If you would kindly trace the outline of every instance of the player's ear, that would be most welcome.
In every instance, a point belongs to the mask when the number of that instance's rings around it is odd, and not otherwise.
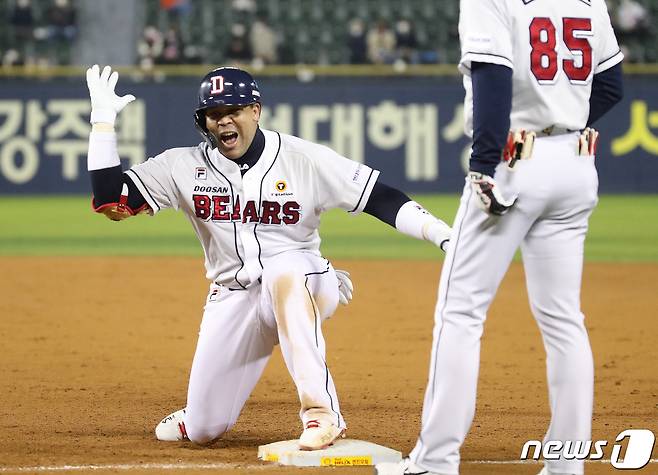
[[[254,116],[255,121],[258,122],[260,118],[261,112],[261,104],[257,102],[252,104],[252,109]]]

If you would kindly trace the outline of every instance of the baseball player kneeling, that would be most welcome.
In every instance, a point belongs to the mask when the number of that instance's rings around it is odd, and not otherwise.
[[[401,192],[378,181],[379,171],[346,158],[326,147],[296,137],[259,128],[262,97],[253,76],[237,68],[221,67],[207,74],[201,82],[194,123],[205,140],[197,146],[170,149],[124,172],[121,167],[113,125],[117,114],[135,98],[130,95],[119,97],[114,91],[119,75],[108,66],[101,70],[96,64],[86,72],[92,107],[88,162],[92,182],[94,210],[118,221],[140,213],[155,214],[166,207],[183,211],[189,219],[204,250],[206,275],[211,282],[190,375],[186,408],[170,414],[155,428],[158,440],[189,440],[203,445],[220,437],[234,425],[245,402],[263,371],[277,342],[300,396],[303,431],[299,440],[300,449],[323,449],[344,434],[346,427],[332,378],[325,361],[325,345],[320,323],[333,314],[339,301],[349,303],[353,289],[347,272],[337,271],[320,253],[320,213],[331,208],[341,208],[355,214],[365,211],[408,235],[430,241],[444,249],[449,239],[451,229]]]

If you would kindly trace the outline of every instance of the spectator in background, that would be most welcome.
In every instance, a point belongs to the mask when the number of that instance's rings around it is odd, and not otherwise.
[[[168,29],[163,38],[163,45],[161,59],[162,64],[180,64],[184,62],[183,53],[183,41],[177,26],[173,26]]]
[[[151,70],[156,63],[159,62],[161,56],[164,48],[164,40],[163,36],[159,30],[153,26],[147,26],[144,31],[140,40],[139,39],[137,50],[139,58],[139,64],[142,69],[146,71]]]
[[[45,27],[35,30],[35,38],[47,41],[47,46],[48,54],[47,58],[43,58],[44,63],[53,64],[70,64],[70,58],[72,43],[76,36],[78,31],[77,24],[77,12],[69,0],[54,0],[46,11],[45,20]]]
[[[160,8],[166,11],[170,22],[179,25],[182,18],[186,17],[190,13],[191,7],[189,0],[160,0]]]
[[[625,33],[637,33],[647,29],[650,24],[650,19],[646,8],[641,4],[635,0],[621,0],[616,10],[616,25]]]
[[[367,61],[367,52],[366,39],[365,24],[361,18],[355,18],[350,21],[348,29],[348,38],[349,60],[349,64],[365,64]]]
[[[9,41],[12,53],[4,56],[3,63],[11,65],[14,64],[29,63],[33,61],[34,51],[34,18],[32,8],[31,0],[17,0],[10,16],[9,22],[11,26],[11,32]]]
[[[2,56],[2,68],[9,67],[20,66],[24,65],[24,58],[22,58],[17,50],[13,48],[9,48]]]
[[[628,60],[635,62],[640,62],[646,60],[643,54],[644,43],[648,38],[651,26],[651,19],[649,13],[645,7],[635,0],[621,0],[614,10],[612,16],[612,20],[616,31],[620,46]]]
[[[231,6],[234,11],[239,12],[252,13],[256,11],[257,6],[255,0],[232,0]]]
[[[248,63],[252,61],[253,57],[252,51],[246,36],[246,29],[244,25],[236,22],[231,28],[231,36],[225,52],[226,61],[242,64]]]
[[[47,12],[46,17],[47,28],[49,32],[48,37],[52,40],[63,40],[67,42],[71,42],[77,34],[77,14],[75,8],[71,5],[70,0],[54,0]]]
[[[395,30],[397,59],[401,60],[407,63],[415,64],[419,62],[418,43],[412,24],[408,20],[404,19],[397,22]]]
[[[382,19],[377,22],[375,26],[368,31],[366,38],[368,60],[374,64],[391,64],[395,59],[396,38],[394,33],[390,28],[388,23]]]
[[[267,64],[274,64],[278,62],[277,46],[278,42],[277,34],[274,30],[268,23],[266,16],[261,14],[257,16],[256,21],[252,24],[249,36],[249,40],[254,60]]]
[[[160,8],[165,11],[166,11],[170,27],[176,30],[176,35],[181,41],[185,43],[189,41],[189,21],[191,9],[191,5],[190,0],[160,0]],[[169,32],[165,35],[168,36]]]
[[[234,22],[238,23],[242,22],[247,24],[253,16],[256,11],[257,6],[255,0],[231,0],[231,7],[233,14]]]

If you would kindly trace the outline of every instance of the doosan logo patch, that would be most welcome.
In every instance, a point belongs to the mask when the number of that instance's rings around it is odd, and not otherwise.
[[[207,177],[207,169],[204,167],[197,167],[195,170],[195,179],[200,180],[205,180]]]

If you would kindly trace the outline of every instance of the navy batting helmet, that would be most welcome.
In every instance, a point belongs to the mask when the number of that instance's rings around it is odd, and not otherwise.
[[[254,78],[246,71],[233,67],[220,67],[208,73],[202,80],[198,93],[198,106],[194,115],[195,125],[204,138],[212,147],[216,147],[215,140],[206,128],[205,112],[207,109],[223,105],[232,106],[242,106],[252,104],[261,101],[260,91]]]

